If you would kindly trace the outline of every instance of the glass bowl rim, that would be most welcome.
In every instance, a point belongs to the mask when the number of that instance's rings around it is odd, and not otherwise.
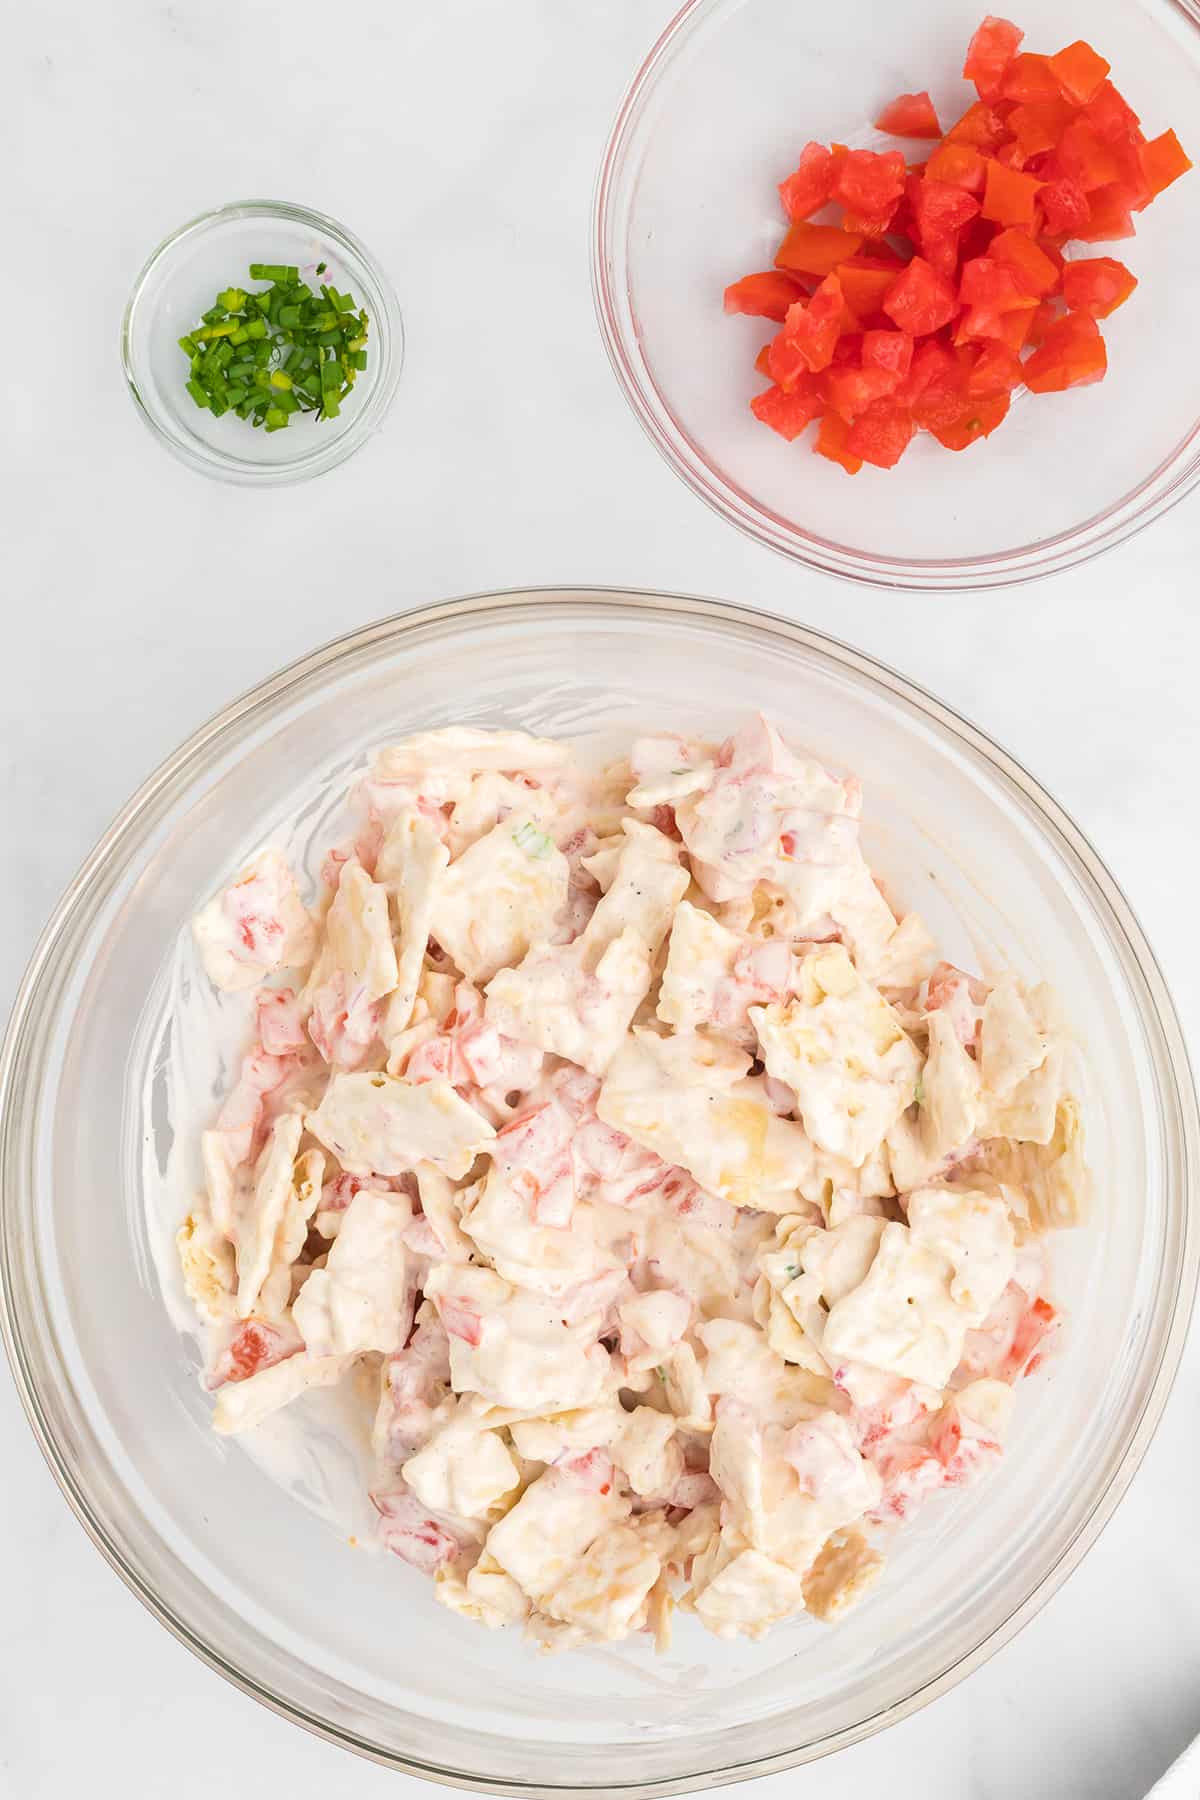
[[[1064,531],[1017,548],[974,557],[934,558],[894,557],[855,549],[793,526],[725,478],[678,421],[647,368],[642,370],[623,330],[623,306],[615,275],[626,259],[616,232],[616,205],[627,152],[646,105],[673,61],[675,50],[692,27],[693,16],[711,12],[728,0],[685,0],[652,45],[626,89],[611,127],[595,180],[591,224],[591,272],[594,307],[600,335],[618,385],[639,424],[673,473],[720,517],[754,541],[821,572],[869,586],[918,592],[979,591],[1016,585],[1074,568],[1121,544],[1180,502],[1200,483],[1200,417],[1164,460],[1115,503]],[[1170,7],[1200,32],[1200,0],[1169,0]]]
[[[668,1795],[778,1772],[847,1747],[918,1711],[989,1659],[1040,1611],[1091,1547],[1123,1496],[1154,1434],[1178,1370],[1200,1273],[1200,1210],[1195,1203],[1200,1155],[1200,1114],[1182,1029],[1161,970],[1125,896],[1091,843],[1047,791],[1009,753],[918,684],[843,641],[762,609],[707,597],[609,587],[543,587],[480,592],[395,613],[331,640],[253,686],[200,726],[138,788],[81,864],[34,948],[14,1001],[0,1055],[0,1330],[23,1410],[51,1473],[83,1528],[129,1589],[179,1641],[239,1690],[315,1735],[381,1764],[436,1782],[489,1793],[552,1797],[567,1792],[613,1797]],[[315,1713],[249,1674],[190,1627],[106,1533],[45,1411],[24,1338],[19,1278],[14,1273],[15,1240],[22,1224],[19,1194],[29,1201],[28,1155],[41,1123],[29,1080],[61,1004],[60,968],[73,933],[91,923],[106,897],[105,869],[136,856],[166,808],[230,730],[271,714],[339,672],[351,672],[380,650],[428,627],[497,623],[531,617],[550,606],[586,614],[668,619],[679,615],[796,644],[834,671],[904,706],[968,751],[1037,814],[1040,827],[1102,903],[1106,935],[1124,964],[1143,1026],[1169,1080],[1161,1089],[1163,1124],[1175,1123],[1182,1250],[1173,1282],[1164,1282],[1159,1352],[1140,1412],[1129,1423],[1125,1448],[1076,1533],[1036,1587],[974,1648],[911,1694],[813,1744],[667,1779],[579,1782],[494,1780],[387,1749]]]
[[[405,344],[403,318],[393,285],[385,270],[360,238],[331,216],[293,202],[273,199],[249,198],[229,202],[193,216],[161,240],[144,262],[132,286],[120,327],[120,357],[127,388],[139,416],[162,445],[187,466],[215,479],[246,486],[282,486],[308,479],[334,468],[354,454],[385,421],[403,371]],[[193,236],[199,237],[224,223],[257,215],[310,229],[327,238],[365,269],[383,305],[372,318],[380,363],[374,379],[346,429],[330,443],[299,450],[285,461],[258,464],[215,447],[202,449],[167,423],[159,406],[140,390],[135,369],[134,341],[139,305],[154,273],[164,259]]]

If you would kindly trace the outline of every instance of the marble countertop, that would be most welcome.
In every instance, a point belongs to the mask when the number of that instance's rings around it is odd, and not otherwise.
[[[1200,1042],[1200,972],[1193,946],[1200,865],[1194,819],[1200,749],[1197,503],[1185,504],[1118,552],[1052,583],[988,597],[894,598],[810,576],[732,533],[676,482],[643,437],[615,387],[591,317],[586,234],[594,171],[622,86],[672,8],[666,0],[441,0],[435,5],[358,0],[334,80],[310,48],[327,40],[328,10],[306,0],[277,9],[212,7],[195,0],[43,0],[8,17],[3,151],[8,280],[33,296],[40,349],[5,359],[6,428],[0,441],[9,655],[0,683],[5,879],[0,900],[0,1000],[7,1004],[39,928],[77,862],[130,792],[179,739],[229,698],[300,652],[373,616],[468,590],[561,581],[711,592],[786,613],[862,647],[918,679],[1016,752],[1079,821],[1124,885],[1163,962],[1194,1044]],[[1194,1580],[1200,1345],[1194,1333],[1166,1418],[1124,1504],[1078,1572],[1018,1639],[951,1695],[879,1738],[809,1770],[769,1779],[755,1793],[847,1800],[880,1790],[897,1800],[1128,1800],[1141,1796],[1200,1726],[1200,1583]],[[202,481],[160,451],[122,391],[116,331],[130,281],[154,242],[194,212],[248,192],[293,196],[347,220],[390,268],[406,317],[409,361],[388,429],[357,458],[316,485],[255,494]],[[235,1771],[240,1794],[363,1800],[419,1788],[296,1732],[219,1681],[153,1622],[84,1539],[42,1465],[7,1379],[0,1378],[5,1467],[0,1506],[0,1791],[27,1799],[150,1793],[205,1800]]]

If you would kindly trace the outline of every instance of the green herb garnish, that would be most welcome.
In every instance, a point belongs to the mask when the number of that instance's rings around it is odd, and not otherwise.
[[[249,265],[249,277],[272,285],[254,294],[234,285],[220,292],[198,326],[177,340],[190,365],[185,385],[196,405],[218,417],[231,409],[254,426],[272,432],[286,428],[296,413],[310,414],[320,421],[337,417],[359,374],[367,368],[368,314],[349,296],[322,282],[317,291],[301,280],[297,266],[257,263]],[[549,855],[549,839],[544,850],[526,844],[531,855]],[[323,262],[314,270],[318,279],[327,272]]]

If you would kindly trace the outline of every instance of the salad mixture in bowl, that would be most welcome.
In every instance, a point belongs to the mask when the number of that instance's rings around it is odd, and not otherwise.
[[[23,1402],[55,1475],[90,1534],[144,1603],[211,1666],[287,1717],[396,1768],[493,1791],[681,1792],[823,1755],[917,1708],[974,1669],[1052,1595],[1111,1514],[1153,1431],[1178,1360],[1198,1265],[1189,1187],[1199,1141],[1183,1043],[1154,959],[1111,876],[1058,806],[1001,750],[914,685],[828,638],[739,607],[662,595],[560,590],[463,599],[367,627],[266,682],[192,737],[131,802],[65,897],[29,970],[0,1062],[0,1261],[6,1341]]]
[[[385,1547],[434,1578],[439,1602],[492,1628],[519,1622],[544,1649],[600,1643],[645,1630],[667,1649],[676,1599],[717,1636],[755,1635],[801,1611],[830,1620],[862,1597],[884,1568],[880,1542],[936,1488],[963,1485],[1000,1459],[1017,1379],[1037,1365],[1058,1316],[1044,1293],[1046,1233],[1079,1220],[1087,1187],[1065,1035],[1046,987],[977,979],[943,961],[915,911],[898,919],[859,848],[860,784],[796,753],[760,715],[719,744],[668,733],[636,737],[627,757],[589,774],[560,740],[450,726],[379,751],[357,785],[358,836],[330,851],[311,913],[280,850],[265,848],[194,920],[208,978],[253,1000],[253,1039],[202,1147],[207,1187],[178,1234],[186,1288],[206,1326],[217,1431],[247,1432],[293,1399],[357,1375],[376,1460],[370,1492]]]

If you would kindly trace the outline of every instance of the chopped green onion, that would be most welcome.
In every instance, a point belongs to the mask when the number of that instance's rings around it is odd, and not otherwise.
[[[541,860],[549,856],[554,847],[553,842],[549,835],[538,829],[531,821],[526,820],[511,833],[515,844],[535,860]]]
[[[319,420],[335,419],[368,364],[368,314],[331,283],[321,283],[317,291],[301,280],[296,265],[250,264],[250,278],[271,284],[255,294],[235,284],[222,290],[198,327],[177,340],[189,363],[186,386],[196,404],[219,417],[230,409],[253,426],[273,431],[284,429],[294,413],[309,413]],[[552,841],[533,828],[521,845],[533,856],[549,855]],[[316,270],[318,278],[327,272],[324,262]]]

